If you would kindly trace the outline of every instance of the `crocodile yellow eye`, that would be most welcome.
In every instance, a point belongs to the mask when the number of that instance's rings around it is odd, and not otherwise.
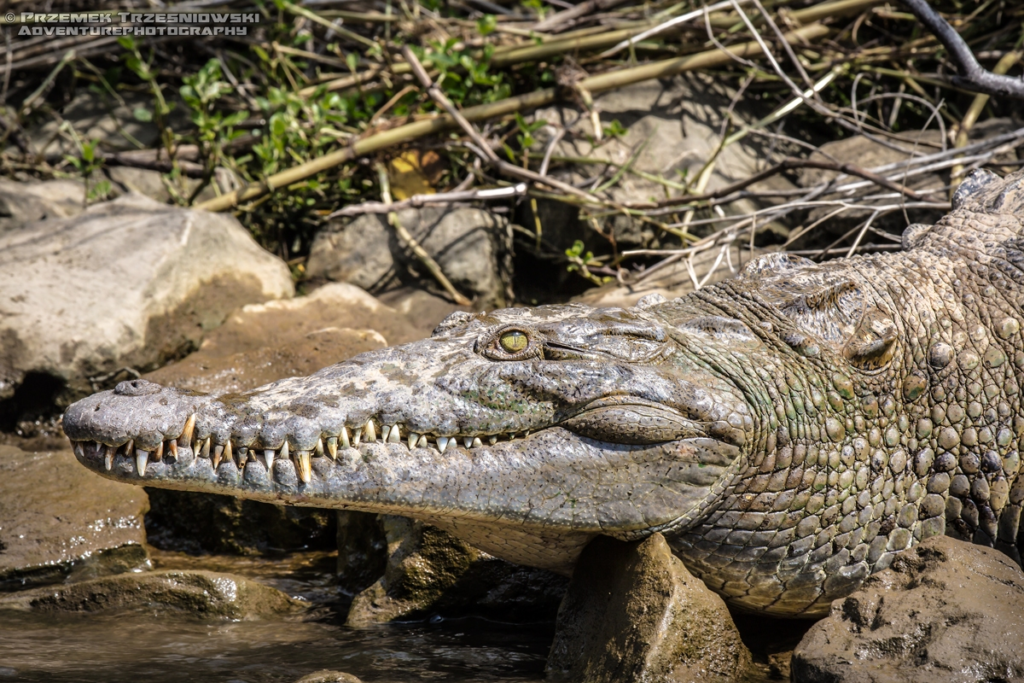
[[[510,354],[516,354],[525,350],[528,345],[528,337],[523,332],[514,330],[503,333],[499,339],[499,344],[504,351]]]

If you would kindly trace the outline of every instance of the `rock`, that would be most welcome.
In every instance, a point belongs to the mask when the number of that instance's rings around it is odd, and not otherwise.
[[[796,648],[792,661],[793,680],[798,683],[842,681],[846,683],[933,683],[937,681],[1004,681],[1024,679],[1024,574],[1013,560],[996,550],[937,535],[896,556],[890,568],[867,579],[856,593],[833,603],[829,617],[815,624]]]
[[[506,283],[510,281],[511,230],[505,220],[483,210],[462,206],[446,207],[432,206],[419,209],[405,209],[397,213],[398,220],[437,263],[456,289],[475,301],[479,308],[501,307],[510,299]],[[401,286],[416,283],[436,288],[436,283],[411,251],[400,243],[385,215],[365,214],[354,219],[333,221],[315,237],[306,267],[307,277],[313,281],[326,280],[351,283],[376,294]]]
[[[95,579],[66,585],[33,589],[0,599],[0,609],[56,613],[96,612],[140,608],[147,611],[180,612],[203,618],[225,618],[235,620],[253,620],[301,610],[306,604],[268,586],[235,575],[206,571],[172,571],[135,573]]]
[[[533,134],[537,141],[536,151],[541,154],[559,127],[568,131],[555,148],[554,156],[609,161],[617,165],[603,180],[610,180],[615,171],[628,163],[632,171],[623,173],[616,184],[596,194],[618,202],[648,202],[679,194],[683,178],[695,178],[719,146],[723,115],[729,109],[731,93],[709,77],[699,74],[689,74],[668,79],[648,81],[605,92],[594,99],[604,127],[616,120],[625,131],[620,135],[605,135],[603,141],[595,144],[589,116],[579,117],[576,105],[559,105],[538,110],[533,119],[550,123]],[[576,207],[561,202],[537,200],[544,238],[559,250],[569,249],[577,239],[596,251],[608,252],[609,244],[578,219]],[[767,153],[756,136],[750,136],[721,150],[706,188],[709,192],[749,176],[767,166]],[[663,246],[667,237],[672,244],[679,240],[644,222],[617,214],[602,219],[604,234],[613,234],[618,248]],[[576,164],[566,167],[553,166],[551,175],[569,183],[580,183],[605,169],[600,163]],[[792,189],[792,185],[780,175],[753,186],[758,189]],[[748,213],[759,207],[749,200],[741,200],[723,207],[727,213]],[[532,215],[522,217],[520,223],[533,229],[534,219]],[[736,115],[743,119],[745,113],[736,109]],[[667,185],[649,178],[661,177]],[[647,179],[632,172],[647,174]],[[523,202],[524,211],[531,204]]]
[[[342,672],[330,670],[320,670],[307,675],[294,682],[297,683],[361,683],[360,679],[350,674]]]
[[[670,681],[675,682],[734,681],[750,666],[751,658],[722,599],[689,573],[681,561],[673,555],[662,535],[657,533],[642,542],[627,543],[600,536],[585,548],[576,566],[573,578],[558,614],[555,637],[547,664],[548,680],[626,683],[630,681]]]
[[[332,283],[316,290],[309,296],[246,306],[230,315],[222,326],[208,335],[199,350],[181,361],[147,374],[146,379],[166,385],[218,395],[248,390],[285,377],[305,375],[363,352],[427,337],[432,328],[414,326],[406,318],[357,287],[342,283]]]
[[[168,184],[180,196],[187,198],[191,195],[199,184],[200,180],[181,175],[173,181],[165,181],[165,174],[155,170],[144,169],[122,166],[108,166],[103,169],[105,174],[115,186],[122,189],[126,192],[134,192],[165,204],[172,202],[172,196],[168,189]],[[217,197],[212,184],[208,184],[193,201],[198,203]]]
[[[908,131],[888,141],[909,151],[904,152],[882,144],[862,135],[856,135],[824,143],[809,157],[813,160],[851,162],[864,169],[870,169],[906,160],[912,154],[918,157],[943,150],[941,133],[937,128],[923,131]],[[873,209],[850,209],[830,217],[825,222],[792,243],[788,248],[793,250],[825,248],[836,239],[857,228],[872,215]],[[941,209],[921,209],[912,207],[880,214],[872,223],[872,228],[891,233],[897,240],[909,223],[934,223],[945,214]],[[896,181],[916,191],[938,190],[935,196],[941,200],[949,199],[943,188],[947,186],[948,172],[944,171],[897,177]],[[971,129],[970,138],[973,142],[1015,130],[1020,124],[1008,118],[988,119]],[[822,182],[831,180],[839,174],[835,171],[808,168],[801,170],[798,176],[800,185],[808,188]],[[807,225],[834,213],[837,206],[820,206],[808,212],[803,222]],[[992,160],[1015,161],[1013,151],[1008,151]],[[823,195],[820,199],[849,198],[845,195]],[[863,242],[880,241],[867,234]],[[861,182],[860,178],[847,178],[844,182]],[[887,190],[871,186],[871,193]]]
[[[692,263],[693,271],[692,275],[685,259],[670,264],[656,271],[636,284],[620,286],[613,282],[590,290],[572,300],[598,307],[633,307],[642,297],[658,294],[666,299],[673,299],[694,291],[694,279],[703,286],[731,278],[751,257],[750,250],[733,241],[727,253],[718,248],[696,254]],[[760,255],[763,251],[755,248],[755,255]]]
[[[260,248],[245,229],[231,216],[168,207],[134,194],[93,206],[75,218],[39,221],[0,234],[0,399],[10,399],[20,387],[26,395],[43,391],[66,400],[89,393],[127,374],[120,369],[149,370],[196,348],[207,331],[220,325],[231,311],[246,303],[293,296],[293,286],[287,264]],[[19,400],[0,405],[0,419],[19,413]]]
[[[553,616],[565,589],[567,579],[546,571],[514,565],[486,554],[434,527],[401,517],[381,516],[389,553],[386,570],[382,578],[354,598],[346,623],[351,627],[360,627],[401,619],[417,619],[436,614],[451,616],[466,614],[483,614],[491,618],[513,620],[535,619]]]
[[[0,232],[21,224],[51,218],[67,218],[80,214],[85,206],[85,187],[81,181],[65,179],[37,182],[20,182],[0,177]]]
[[[0,445],[0,591],[30,585],[130,571],[148,565],[143,518],[149,505],[145,493],[137,487],[86,474],[69,450],[29,454],[13,447]]]

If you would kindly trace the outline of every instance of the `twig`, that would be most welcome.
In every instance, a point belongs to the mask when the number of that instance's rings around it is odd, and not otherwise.
[[[367,202],[355,205],[349,205],[328,215],[327,219],[338,217],[348,217],[366,214],[384,214],[409,208],[420,208],[427,205],[436,204],[449,204],[459,202],[497,200],[525,194],[528,188],[524,182],[514,186],[470,191],[456,191],[444,193],[428,194],[417,194],[405,200],[388,204],[381,202]]]
[[[1024,99],[1024,80],[1003,75],[999,75],[986,71],[979,63],[962,37],[924,0],[901,0],[911,11],[946,48],[952,60],[956,65],[961,75],[952,77],[953,84],[968,90],[994,96]]]
[[[974,99],[962,121],[954,144],[955,148],[963,148],[969,142],[969,133],[991,97],[987,94],[979,93]],[[1003,75],[1022,57],[1020,52],[1011,51],[1002,57],[992,70],[994,75]],[[962,164],[952,167],[951,174],[953,190],[960,184],[958,177],[963,168]]]
[[[904,195],[917,201],[927,201],[927,199],[913,190],[870,171],[852,164],[819,160],[788,157],[778,164],[746,178],[709,193],[681,196],[659,201],[653,204],[627,204],[631,208],[660,208],[720,198],[731,194],[779,173],[800,168],[814,168],[833,171],[866,179],[882,187]]]
[[[378,162],[376,168],[381,185],[383,205],[393,207],[387,214],[388,223],[392,226],[400,240],[405,244],[458,305],[469,306],[472,302],[455,289],[438,264],[401,223],[391,201],[391,194],[386,170],[382,164]]]
[[[542,32],[553,32],[579,18],[598,10],[606,10],[623,3],[626,0],[585,0],[574,7],[554,14],[534,25],[532,30]]]

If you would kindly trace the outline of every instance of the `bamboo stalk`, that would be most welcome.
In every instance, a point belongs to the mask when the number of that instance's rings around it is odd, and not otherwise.
[[[256,183],[199,204],[195,207],[211,211],[222,211],[258,197],[276,188],[289,186],[340,164],[365,155],[454,127],[457,123],[451,116],[441,115],[428,119],[414,122],[372,135],[342,149],[270,176],[264,182]],[[646,80],[669,77],[680,73],[719,66],[731,62],[733,58],[730,54],[742,57],[763,56],[759,44],[754,40],[728,48],[727,52],[718,49],[593,76],[581,80],[579,84],[591,93],[614,89]],[[466,120],[474,122],[511,114],[518,111],[537,108],[553,103],[557,97],[555,89],[547,88],[523,95],[465,109],[462,113]],[[820,24],[813,24],[786,34],[787,42],[811,41],[827,36],[831,30]]]

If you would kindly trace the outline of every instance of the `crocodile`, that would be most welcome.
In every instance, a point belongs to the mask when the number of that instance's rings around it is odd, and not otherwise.
[[[570,575],[581,548],[598,535],[633,541],[660,532],[692,573],[738,608],[785,617],[815,617],[924,538],[941,534],[1000,549],[1019,563],[1024,539],[1020,524],[1024,486],[1018,449],[1024,425],[1020,386],[1024,362],[1024,175],[975,171],[955,190],[950,212],[934,225],[913,224],[902,234],[902,249],[818,263],[779,251],[752,259],[733,278],[670,301],[654,296],[625,309],[568,304],[452,314],[425,340],[366,353],[304,377],[284,379],[246,393],[211,396],[132,379],[69,406],[62,422],[79,462],[100,475],[141,485],[217,493],[277,503],[405,515],[439,526],[494,556]]]

